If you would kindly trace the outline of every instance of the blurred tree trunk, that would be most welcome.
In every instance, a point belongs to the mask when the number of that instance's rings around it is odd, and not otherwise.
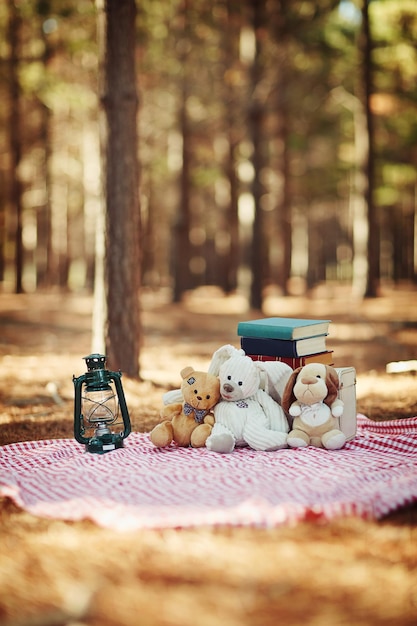
[[[223,32],[224,65],[225,69],[224,76],[226,111],[226,122],[228,142],[228,154],[226,166],[226,175],[229,181],[230,199],[227,215],[227,222],[230,240],[226,271],[222,267],[221,274],[223,278],[222,286],[228,294],[237,288],[238,280],[239,256],[239,233],[238,204],[239,184],[236,169],[236,153],[239,141],[239,133],[237,115],[237,101],[233,81],[233,66],[239,54],[239,31],[240,21],[239,8],[235,0],[226,0],[226,22]]]
[[[3,172],[0,172],[0,282],[4,282],[6,261],[5,257],[6,241],[6,214],[7,204],[6,181],[6,177]]]
[[[10,151],[10,205],[14,213],[13,225],[14,229],[15,263],[15,293],[23,293],[23,251],[22,228],[22,185],[19,172],[22,155],[21,134],[20,90],[19,77],[19,52],[20,32],[22,23],[18,8],[13,0],[9,0],[9,21],[8,32],[9,54],[9,126],[8,130]]]
[[[265,244],[263,211],[261,205],[261,200],[264,190],[261,178],[263,165],[265,165],[264,154],[263,124],[264,120],[264,103],[261,91],[261,83],[263,67],[261,57],[261,39],[263,35],[262,30],[265,25],[265,0],[250,0],[252,25],[255,37],[255,53],[251,70],[251,99],[249,107],[249,123],[251,138],[253,146],[252,161],[254,172],[252,187],[252,192],[254,204],[254,215],[251,260],[252,279],[250,297],[250,304],[252,308],[261,309],[262,305],[262,295],[265,272],[268,275],[268,251]]]
[[[42,165],[43,169],[42,175],[43,183],[43,204],[38,208],[37,221],[37,245],[35,253],[36,277],[36,282],[38,286],[45,287],[54,285],[52,271],[53,266],[52,259],[52,216],[50,198],[51,183],[52,179],[51,172],[51,159],[52,155],[51,142],[51,112],[48,106],[43,102],[39,101],[40,113],[40,137],[44,156]],[[40,36],[42,40],[43,46],[42,62],[44,67],[42,71],[46,72],[48,64],[54,53],[54,51],[49,39],[42,28],[40,28]]]
[[[104,111],[105,130],[102,148],[105,204],[105,278],[107,313],[106,328],[106,349],[109,367],[120,369],[129,376],[135,377],[139,376],[139,357],[141,332],[139,302],[140,278],[140,214],[138,194],[137,119],[138,99],[136,89],[135,58],[135,25],[136,11],[135,0],[105,0],[99,19],[104,21],[101,40],[102,70],[101,100]]]
[[[290,62],[291,54],[291,21],[288,16],[289,12],[288,0],[280,0],[269,8],[268,21],[277,49],[274,107],[277,120],[277,137],[280,148],[276,166],[282,176],[282,187],[275,211],[278,226],[276,240],[272,245],[279,246],[279,265],[274,273],[282,290],[284,295],[288,295],[288,288],[291,271],[292,245],[292,204],[290,178],[290,147],[291,117],[288,90],[288,86],[291,82],[291,66]]]
[[[157,220],[158,216],[157,209],[154,202],[154,196],[153,181],[151,176],[149,176],[146,193],[147,199],[146,216],[144,219],[144,207],[141,203],[142,217],[142,242],[141,247],[142,251],[141,280],[142,284],[156,286],[152,276],[157,271],[157,252],[156,245],[158,225]]]
[[[404,203],[392,207],[389,213],[390,217],[390,231],[392,246],[392,273],[395,284],[399,284],[404,280],[414,281],[414,241],[415,225],[414,218],[414,208],[409,207],[405,201]]]
[[[369,0],[363,0],[362,15],[363,20],[362,31],[363,87],[367,125],[368,147],[368,153],[365,168],[367,182],[365,193],[365,200],[367,208],[368,228],[368,270],[365,297],[377,297],[380,278],[380,256],[379,252],[380,246],[379,223],[374,197],[375,179],[375,152],[374,121],[371,106],[371,98],[373,91],[372,48],[372,36],[369,17]]]
[[[238,180],[236,170],[236,156],[237,143],[234,136],[233,129],[229,127],[229,151],[227,168],[227,172],[230,188],[230,201],[227,222],[229,230],[230,242],[227,265],[227,271],[224,276],[224,288],[226,293],[231,293],[237,288],[238,280],[238,271],[240,258],[239,235],[238,202]]]
[[[189,238],[190,226],[190,168],[191,164],[190,143],[190,132],[187,108],[187,98],[188,94],[187,79],[185,76],[183,79],[181,109],[180,112],[180,127],[182,138],[182,167],[180,181],[180,201],[175,226],[175,235],[173,267],[174,273],[174,291],[173,298],[174,302],[180,302],[185,290],[190,287],[190,242]]]
[[[44,189],[43,190],[43,205],[39,207],[37,217],[37,246],[35,254],[35,258],[37,281],[37,285],[41,287],[46,287],[53,284],[51,256],[52,252],[52,240],[51,225],[52,219],[50,201],[50,185],[51,181],[50,170],[51,151],[50,136],[50,112],[47,106],[41,103],[41,111],[40,134],[44,153],[43,168]]]
[[[368,139],[366,113],[362,100],[348,92],[341,85],[332,90],[332,96],[335,101],[351,112],[353,119],[353,139],[355,160],[350,177],[349,191],[350,219],[352,227],[353,259],[352,293],[357,299],[365,296],[368,272],[368,255],[369,225],[367,212],[366,199],[367,178],[366,174],[368,159]]]
[[[190,287],[190,241],[189,237],[190,227],[190,193],[191,141],[190,121],[188,117],[187,104],[189,93],[188,62],[191,49],[189,15],[189,0],[182,0],[180,12],[180,22],[182,31],[179,44],[182,72],[181,81],[181,94],[179,123],[182,140],[182,167],[180,181],[180,199],[174,232],[175,236],[173,262],[174,284],[173,301],[179,303],[185,290]]]
[[[279,114],[279,135],[282,148],[281,159],[281,170],[283,182],[281,196],[278,208],[279,238],[279,244],[281,247],[282,261],[279,274],[280,278],[280,285],[283,291],[284,295],[288,295],[288,288],[291,271],[292,243],[292,213],[291,208],[292,202],[290,184],[290,150],[289,146],[290,122],[290,116],[287,107],[285,92],[285,69],[281,68],[282,73],[279,82],[279,86],[277,96],[277,110]]]

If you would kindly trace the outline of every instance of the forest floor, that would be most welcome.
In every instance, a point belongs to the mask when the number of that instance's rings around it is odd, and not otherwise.
[[[269,530],[245,528],[141,531],[117,534],[86,521],[73,523],[40,519],[20,510],[8,500],[0,498],[0,625],[7,626],[274,626],[279,622],[288,626],[374,626],[378,625],[415,626],[417,622],[417,505],[401,510],[378,522],[345,519],[329,523],[306,523]],[[357,410],[375,421],[417,416],[417,388],[415,372],[386,373],[386,363],[417,359],[417,289],[407,286],[398,289],[384,288],[381,297],[363,302],[355,301],[349,292],[338,287],[318,289],[308,297],[283,297],[270,291],[262,313],[248,310],[245,299],[237,295],[225,297],[213,288],[200,289],[188,295],[181,304],[170,304],[167,292],[144,292],[142,307],[143,340],[140,381],[122,377],[133,430],[147,432],[158,422],[163,392],[179,386],[179,371],[188,364],[206,370],[213,352],[226,342],[238,346],[237,321],[267,315],[331,318],[329,343],[337,367],[354,366],[357,372]],[[82,295],[35,294],[15,295],[5,293],[0,295],[0,445],[29,440],[73,437],[73,376],[85,372],[83,356],[91,352],[91,297]]]

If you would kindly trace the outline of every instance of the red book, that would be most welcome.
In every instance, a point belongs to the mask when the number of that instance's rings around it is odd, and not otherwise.
[[[293,369],[304,366],[309,363],[321,363],[334,366],[333,357],[333,351],[326,351],[320,353],[298,357],[270,356],[250,354],[246,354],[254,361],[276,361],[285,363]]]

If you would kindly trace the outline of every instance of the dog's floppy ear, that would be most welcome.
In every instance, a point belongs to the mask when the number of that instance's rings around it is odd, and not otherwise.
[[[282,406],[284,410],[288,413],[291,405],[296,399],[293,390],[296,380],[298,375],[302,369],[302,367],[299,367],[292,372],[285,387],[282,399]]]
[[[339,378],[337,373],[335,369],[331,366],[326,365],[326,385],[328,390],[328,394],[324,400],[325,405],[331,406],[336,399],[338,395],[339,385]]]

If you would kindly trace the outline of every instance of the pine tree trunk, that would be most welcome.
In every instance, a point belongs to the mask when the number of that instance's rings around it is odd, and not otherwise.
[[[261,55],[261,30],[264,25],[264,0],[252,0],[252,23],[255,34],[256,42],[255,57],[253,62],[251,82],[252,94],[249,113],[249,122],[253,147],[252,162],[254,170],[254,177],[252,185],[252,192],[254,203],[254,216],[252,246],[251,262],[252,278],[250,298],[251,308],[261,309],[263,285],[265,272],[268,273],[268,252],[265,245],[263,212],[261,206],[261,198],[263,194],[263,185],[261,179],[261,171],[264,165],[264,157],[263,153],[264,147],[263,135],[264,105],[259,96],[259,86],[262,74]]]
[[[181,104],[180,119],[180,124],[182,139],[182,166],[180,182],[180,200],[175,227],[175,234],[173,268],[174,272],[174,291],[173,298],[174,302],[180,302],[185,291],[191,287],[190,276],[190,242],[189,238],[190,224],[190,168],[191,164],[190,143],[190,133],[188,116],[187,111],[187,98],[188,94],[187,77],[184,75],[183,80],[182,91],[183,95]]]
[[[9,61],[9,93],[10,107],[9,120],[10,172],[11,187],[10,192],[10,205],[13,210],[11,223],[13,224],[15,253],[14,257],[15,265],[15,293],[23,293],[23,251],[22,228],[22,185],[19,173],[22,154],[21,137],[20,93],[19,74],[19,48],[20,30],[22,24],[18,9],[13,1],[9,0],[9,16],[8,41],[10,50]]]
[[[45,105],[41,105],[41,112],[40,135],[42,142],[42,147],[44,152],[43,167],[44,190],[43,203],[38,212],[37,219],[37,247],[35,255],[36,273],[36,282],[39,287],[49,287],[52,283],[52,234],[51,227],[52,219],[50,199],[50,184],[51,180],[50,171],[51,150],[50,137],[50,111]]]
[[[222,285],[226,293],[232,293],[238,286],[238,271],[240,258],[238,204],[239,186],[237,172],[236,155],[239,138],[239,126],[237,118],[238,108],[234,87],[231,78],[226,79],[227,72],[225,78],[226,125],[229,147],[226,168],[226,174],[230,188],[230,200],[227,215],[227,221],[230,239],[229,249],[226,259],[226,272],[222,267],[220,272],[223,276]],[[223,36],[224,61],[226,68],[232,67],[234,60],[238,57],[239,33],[237,15],[240,19],[237,5],[231,0],[226,1],[227,20]]]
[[[367,208],[368,226],[368,268],[367,283],[365,297],[374,297],[378,295],[378,289],[380,277],[379,243],[379,224],[377,212],[374,199],[374,192],[375,180],[374,167],[375,159],[374,122],[370,104],[371,97],[373,89],[372,80],[372,38],[369,19],[369,0],[363,0],[363,8],[362,12],[363,22],[363,74],[365,106],[367,124],[368,146],[368,156],[365,170],[367,182],[365,194],[365,200]]]
[[[179,17],[181,26],[179,35],[182,72],[181,81],[181,98],[179,116],[179,124],[182,137],[182,166],[180,182],[180,198],[174,232],[173,261],[174,284],[173,301],[179,303],[185,291],[191,287],[190,272],[190,242],[189,238],[190,226],[190,179],[191,157],[191,137],[190,124],[187,109],[187,102],[189,95],[189,86],[188,69],[190,46],[189,1],[185,0],[181,3]]]
[[[129,376],[135,377],[139,375],[140,318],[139,303],[140,275],[140,214],[138,194],[137,119],[138,99],[136,89],[135,58],[135,26],[136,8],[134,0],[105,0],[104,15],[104,49],[102,75],[102,99],[105,123],[104,144],[102,148],[104,179],[106,244],[105,249],[105,271],[107,314],[106,337],[106,349],[109,368],[120,369]]]
[[[280,238],[280,243],[282,247],[282,265],[280,274],[281,278],[281,285],[284,295],[288,295],[288,287],[291,274],[292,244],[292,221],[290,179],[290,160],[289,137],[289,130],[290,118],[285,104],[281,101],[278,109],[281,117],[280,122],[280,137],[282,145],[282,156],[281,169],[283,180],[282,194],[278,214]]]

